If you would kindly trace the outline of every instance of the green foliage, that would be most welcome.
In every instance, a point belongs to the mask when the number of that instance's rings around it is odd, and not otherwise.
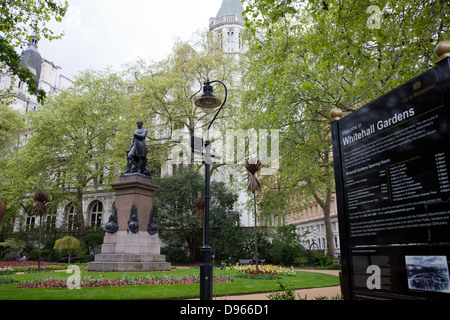
[[[85,241],[86,239],[86,246],[89,252],[99,253],[101,246],[103,243],[104,236],[105,232],[103,228],[101,227],[97,227],[93,228],[87,227],[86,230]]]
[[[340,269],[340,264],[336,264],[334,258],[327,256],[324,252],[320,251],[316,251],[310,250],[302,249],[297,252],[297,255],[293,261],[293,265],[301,267],[313,267],[317,269]]]
[[[281,226],[277,228],[277,232],[274,238],[270,252],[270,259],[273,264],[289,266],[294,264],[294,262],[302,247],[301,244],[301,236],[296,233],[296,229],[295,225],[289,225],[287,226]]]
[[[6,252],[13,251],[15,255],[25,248],[26,246],[26,242],[22,240],[15,237],[9,237],[9,238],[4,241],[5,242],[0,242],[0,246],[4,248],[5,249],[1,251],[3,256]]]
[[[239,249],[242,245],[244,237],[243,234],[243,230],[240,226],[240,213],[234,209],[235,204],[237,200],[237,195],[231,191],[229,189],[225,183],[213,181],[211,184],[211,194],[212,196],[210,208],[210,242],[215,254],[215,259],[219,260],[230,257],[236,257],[239,253]]]
[[[192,205],[197,198],[201,197],[204,186],[203,180],[199,174],[193,171],[185,170],[181,174],[159,179],[154,179],[155,183],[161,187],[154,193],[153,211],[160,229],[160,236],[163,242],[170,247],[181,247],[187,244],[190,252],[190,258],[193,262],[196,256],[197,250],[201,240],[201,234],[202,220],[196,217]]]
[[[74,250],[80,248],[81,244],[79,240],[73,237],[69,236],[66,236],[61,239],[59,239],[55,242],[54,249],[63,249]]]
[[[278,279],[278,283],[280,287],[281,291],[279,292],[272,292],[272,293],[268,295],[269,300],[295,300],[295,291],[292,289],[286,289],[285,285],[279,280]]]
[[[77,239],[73,237],[69,236],[66,236],[61,239],[59,239],[55,242],[54,249],[58,249],[59,250],[64,249],[68,250],[68,263],[70,263],[71,255],[72,252],[75,252],[79,257],[80,253],[80,251],[76,251],[80,249],[84,250],[84,248],[81,242]],[[81,253],[82,255],[84,252]]]
[[[37,86],[34,75],[27,69],[21,67],[21,57],[16,50],[24,45],[27,41],[31,32],[38,37],[42,36],[50,40],[61,38],[61,36],[55,36],[52,31],[45,24],[52,20],[61,21],[67,11],[68,5],[67,1],[63,4],[50,0],[37,0],[35,1],[4,1],[0,7],[0,62],[6,65],[13,74],[19,77],[20,81],[26,82],[28,87],[29,94],[37,94],[38,98],[38,102],[42,102],[45,97],[45,92],[42,90],[37,91]],[[0,102],[5,98],[0,95]]]
[[[57,203],[62,200],[69,200],[76,203],[78,235],[79,239],[84,242],[85,226],[81,204],[84,190],[90,185],[96,188],[101,180],[107,185],[117,178],[118,159],[114,157],[117,153],[115,139],[126,105],[126,94],[123,88],[121,79],[117,74],[107,71],[86,71],[79,74],[71,88],[50,99],[45,105],[34,112],[27,114],[29,128],[33,133],[21,150],[13,155],[10,177],[11,183],[7,192],[10,198],[18,201],[22,195],[41,189],[45,189]],[[76,193],[63,192],[70,188]]]
[[[258,252],[258,259],[270,259],[270,254],[272,245],[266,235],[262,232],[258,230],[257,234]],[[250,259],[254,256],[255,246],[255,233],[253,233],[246,238],[242,246],[242,252],[243,256],[238,258],[245,258]]]
[[[450,36],[450,7],[443,1],[424,2],[419,0],[382,1],[377,3],[380,9],[381,24],[379,29],[367,27],[372,14],[367,12],[369,4],[362,1],[328,1],[314,0],[310,1],[260,0],[247,2],[246,13],[247,36],[249,49],[242,61],[244,71],[243,82],[247,85],[243,100],[242,121],[251,127],[280,129],[280,171],[279,178],[262,180],[263,190],[280,195],[263,202],[263,215],[281,215],[297,210],[311,201],[317,202],[324,211],[328,243],[333,243],[329,218],[331,197],[334,190],[333,160],[331,156],[330,111],[337,107],[344,111],[344,116],[432,66],[437,57],[433,53],[436,43]],[[327,254],[333,257],[333,248],[329,245]],[[287,210],[276,210],[285,206]]]
[[[191,262],[195,260],[202,244],[203,216],[197,214],[192,205],[195,201],[203,196],[204,190],[204,178],[197,172],[190,170],[182,170],[178,174],[169,177],[154,179],[155,183],[161,187],[154,193],[153,211],[160,229],[160,236],[163,242],[170,248],[168,252],[178,253],[177,248],[189,248],[189,258]],[[239,226],[239,213],[233,209],[237,196],[229,191],[223,183],[211,182],[210,220],[210,243],[218,259],[234,254],[239,245],[242,238],[242,232]]]

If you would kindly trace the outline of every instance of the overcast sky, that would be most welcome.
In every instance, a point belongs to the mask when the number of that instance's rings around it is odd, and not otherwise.
[[[77,72],[90,68],[98,71],[108,65],[117,68],[124,63],[136,61],[138,57],[142,58],[147,61],[158,61],[167,57],[171,52],[176,39],[189,41],[195,32],[208,29],[209,23],[209,18],[216,16],[223,0],[68,0],[69,10],[62,22],[49,24],[50,29],[60,32],[64,31],[65,35],[62,39],[50,41],[42,38],[39,43],[39,50],[42,57],[61,67],[63,74],[73,79]]]

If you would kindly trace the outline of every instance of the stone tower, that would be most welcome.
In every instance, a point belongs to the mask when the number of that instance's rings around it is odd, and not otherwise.
[[[245,51],[244,45],[241,36],[241,32],[245,29],[244,20],[242,16],[244,9],[240,1],[241,0],[223,0],[220,9],[215,17],[210,18],[209,25],[210,31],[218,35],[222,44],[222,48],[224,52],[238,56]]]

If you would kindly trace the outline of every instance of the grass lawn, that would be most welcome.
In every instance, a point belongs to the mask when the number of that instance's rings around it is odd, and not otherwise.
[[[167,285],[150,285],[107,287],[93,287],[77,289],[57,288],[17,288],[18,282],[50,278],[58,278],[67,279],[71,274],[64,272],[47,272],[39,273],[1,275],[0,278],[8,277],[14,279],[15,283],[0,284],[0,300],[107,300],[156,299],[199,297],[199,284]],[[220,296],[244,293],[259,292],[270,292],[280,290],[280,281],[286,289],[294,289],[331,286],[339,285],[339,280],[337,276],[318,273],[297,271],[296,276],[281,276],[281,280],[261,280],[237,278],[235,282],[213,284],[213,296]],[[162,274],[178,276],[192,274],[199,274],[199,269],[175,269],[170,271],[150,272],[126,272],[128,276],[135,276],[151,274]],[[125,272],[98,272],[81,271],[81,277],[102,278],[114,279],[123,276]],[[236,270],[226,270],[214,269],[214,275],[237,275]]]

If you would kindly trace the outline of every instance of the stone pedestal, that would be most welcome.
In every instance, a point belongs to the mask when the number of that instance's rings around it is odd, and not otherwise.
[[[145,175],[137,174],[125,174],[120,177],[116,183],[111,184],[116,193],[116,197],[115,206],[117,210],[117,220],[118,228],[117,232],[111,233],[105,233],[104,241],[102,246],[101,253],[95,256],[95,261],[89,263],[88,268],[89,271],[139,271],[170,270],[171,266],[170,263],[165,261],[165,256],[160,254],[160,246],[158,234],[150,235],[147,230],[149,223],[150,213],[152,208],[153,194],[159,187],[153,184],[151,179]],[[138,230],[135,232],[130,231],[128,225],[132,206],[135,206],[137,213]]]

